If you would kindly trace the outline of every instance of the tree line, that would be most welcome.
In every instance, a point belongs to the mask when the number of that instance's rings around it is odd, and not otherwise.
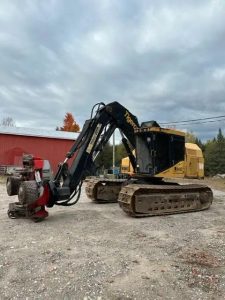
[[[196,142],[202,150],[205,158],[205,175],[208,176],[212,176],[218,174],[225,174],[225,138],[223,134],[221,129],[219,129],[219,131],[217,135],[214,139],[210,140],[205,143],[203,143],[198,139],[197,138]]]
[[[192,133],[188,132],[187,131],[185,141],[197,144],[201,149],[203,153],[205,160],[205,176],[213,176],[217,174],[225,174],[225,138],[223,134],[221,129],[219,129],[217,136],[207,142],[203,142]],[[112,168],[113,146],[109,143],[107,143],[102,151],[97,158],[96,163],[97,167],[102,170]],[[69,111],[65,115],[62,126],[57,126],[56,130],[63,131],[80,132],[80,127],[75,120],[73,115]],[[115,146],[115,164],[118,168],[120,166],[122,158],[126,157],[127,155],[126,151],[122,143]],[[15,122],[11,117],[3,118],[0,124],[2,126],[15,126]]]

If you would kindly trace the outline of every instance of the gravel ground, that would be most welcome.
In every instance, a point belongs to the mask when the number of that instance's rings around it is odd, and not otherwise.
[[[225,299],[225,192],[223,188],[214,190],[214,203],[209,210],[200,212],[148,218],[134,219],[126,216],[117,204],[107,204],[103,205],[91,203],[86,197],[84,191],[78,204],[72,207],[66,208],[54,207],[49,210],[50,214],[49,218],[38,224],[26,219],[11,220],[7,216],[8,203],[16,201],[17,197],[7,197],[4,183],[0,183],[0,299],[84,299],[88,300],[121,299]]]

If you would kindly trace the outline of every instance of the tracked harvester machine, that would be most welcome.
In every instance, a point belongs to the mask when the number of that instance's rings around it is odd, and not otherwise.
[[[183,132],[159,127],[155,121],[142,123],[140,127],[134,127],[135,146],[135,161],[133,157],[130,162],[134,167],[133,172],[129,180],[117,179],[113,180],[92,178],[86,180],[86,194],[95,202],[101,203],[112,202],[119,202],[120,207],[128,214],[135,217],[160,215],[196,211],[206,209],[211,205],[213,196],[210,188],[204,185],[194,184],[180,185],[175,182],[164,181],[163,177],[169,177],[162,174],[169,174],[173,177],[184,178],[185,174],[183,166],[185,153],[185,135]]]
[[[137,118],[118,102],[114,102],[107,104],[99,103],[93,108],[90,119],[85,122],[81,133],[68,153],[64,162],[60,164],[57,172],[53,179],[43,177],[43,171],[40,167],[33,170],[33,175],[28,178],[20,177],[20,183],[18,188],[19,202],[13,204],[13,210],[9,208],[9,217],[21,216],[21,206],[24,211],[24,215],[29,216],[38,221],[44,218],[48,215],[45,208],[57,205],[68,206],[76,204],[80,196],[82,183],[86,178],[86,195],[95,202],[103,203],[112,202],[118,202],[123,211],[134,217],[149,216],[196,211],[209,208],[213,199],[213,194],[209,187],[202,185],[182,185],[172,182],[165,182],[161,174],[171,168],[175,168],[179,171],[180,162],[184,160],[185,150],[185,133],[175,130],[161,128],[155,121],[145,122],[139,125]],[[120,130],[123,142],[134,171],[131,178],[116,180],[110,180],[87,176],[95,175],[95,159],[102,150],[116,128]],[[68,166],[68,160],[73,158],[72,164]],[[14,185],[8,178],[8,185]],[[20,210],[20,215],[17,211],[17,205]],[[135,157],[132,152],[135,148]]]

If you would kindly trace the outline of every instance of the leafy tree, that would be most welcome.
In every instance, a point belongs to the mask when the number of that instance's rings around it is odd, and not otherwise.
[[[216,140],[215,137],[212,141],[208,141],[205,146],[205,171],[206,175],[212,176],[221,173],[225,173],[225,139],[222,133],[221,129],[220,128]]]
[[[205,150],[205,146],[204,142],[203,144],[201,140],[196,137],[195,142],[194,143],[198,145],[204,153]]]
[[[204,145],[198,137],[194,134],[192,133],[194,132],[187,132],[185,135],[185,142],[190,143],[194,143],[198,145],[202,150],[204,153],[205,148]]]
[[[221,128],[219,128],[219,131],[217,136],[217,140],[218,142],[222,142],[224,140],[224,136],[223,136]]]
[[[105,146],[103,150],[101,152],[96,159],[95,163],[97,167],[100,171],[100,173],[103,173],[104,169],[108,169],[111,168],[112,164],[112,147],[109,142],[105,145]]]
[[[186,132],[185,137],[185,142],[190,143],[195,143],[197,137],[192,133],[194,132]]]
[[[124,146],[121,142],[120,144],[116,145],[115,148],[115,165],[119,167],[121,163],[122,158],[126,157],[127,156],[128,156]]]
[[[72,114],[73,113],[67,112],[64,118],[63,125],[62,127],[56,127],[56,130],[65,131],[74,132],[78,132],[80,131],[80,127],[79,126],[76,122]]]
[[[14,127],[15,125],[15,123],[12,117],[6,117],[4,118],[3,118],[0,124],[2,126],[10,127]]]
[[[98,156],[95,162],[95,163],[97,167],[100,171],[100,173],[103,173],[104,170],[112,168],[113,162],[113,146],[109,143],[107,143],[102,151]],[[115,145],[115,166],[119,167],[121,163],[122,158],[126,157],[127,155],[126,151],[122,143],[119,143],[121,144]]]

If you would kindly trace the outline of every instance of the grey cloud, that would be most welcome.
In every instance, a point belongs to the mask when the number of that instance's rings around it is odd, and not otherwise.
[[[10,114],[20,126],[44,127],[53,129],[62,122],[65,112],[71,111],[81,125],[89,115],[92,105],[100,101],[119,101],[139,117],[140,121],[155,119],[159,121],[171,121],[220,115],[225,109],[224,97],[225,93],[225,32],[225,6],[223,1],[155,1],[107,1],[101,0],[87,1],[25,1],[21,10],[21,1],[0,1],[0,103],[0,118]],[[217,132],[219,126],[224,127],[224,123],[194,126],[189,129],[196,132],[202,140],[213,137]]]

